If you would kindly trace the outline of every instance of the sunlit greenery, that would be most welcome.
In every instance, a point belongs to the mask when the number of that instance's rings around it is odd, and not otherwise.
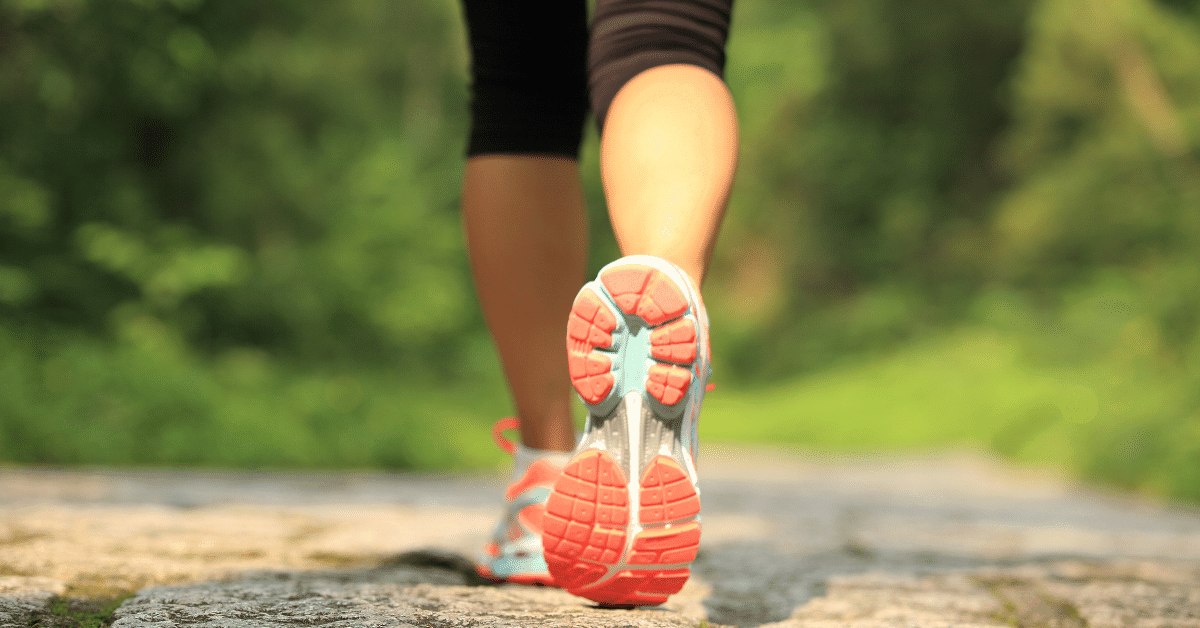
[[[485,428],[511,409],[474,298],[456,211],[467,122],[467,53],[459,6],[452,0],[215,3],[209,0],[0,0],[0,459],[24,463],[183,464],[424,468],[478,466],[499,460]],[[1200,499],[1200,200],[1200,3],[1193,0],[796,0],[737,3],[727,73],[742,123],[743,143],[736,189],[705,293],[714,325],[715,391],[702,421],[702,436],[844,449],[976,443],[1021,460],[1056,464],[1087,477],[1186,499]],[[604,214],[593,130],[581,157],[593,227],[593,270],[617,254]]]

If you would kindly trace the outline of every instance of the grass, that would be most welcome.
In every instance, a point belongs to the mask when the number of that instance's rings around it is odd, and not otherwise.
[[[48,339],[9,333],[0,326],[0,453],[0,460],[26,464],[169,465],[243,467],[337,467],[419,469],[480,467],[496,460],[484,423],[489,413],[502,410],[503,388],[497,370],[448,382],[426,374],[367,368],[319,369],[290,364],[254,350],[237,350],[212,358],[202,358],[164,342],[114,346],[84,338]]]
[[[1152,352],[1142,351],[1136,333],[1117,334],[1103,356],[1094,360],[1056,366],[1042,355],[1049,349],[1033,335],[1005,332],[992,327],[969,327],[905,346],[895,351],[768,387],[741,389],[716,389],[707,399],[699,433],[704,440],[793,444],[819,450],[854,451],[903,448],[908,449],[966,445],[995,451],[1018,461],[1054,466],[1085,478],[1190,501],[1200,500],[1200,416],[1192,408],[1195,386],[1188,373],[1155,365]]]
[[[104,628],[112,624],[114,611],[125,601],[133,596],[131,592],[112,597],[96,598],[53,598],[44,610],[34,614],[29,625],[30,628]]]
[[[768,388],[725,391],[719,388],[706,401],[701,437],[724,441],[791,443],[826,449],[913,447],[969,442],[985,445],[996,444],[1012,452],[1032,445],[1039,437],[1063,424],[1092,421],[1097,411],[1095,393],[1079,376],[1023,364],[1016,346],[993,331],[968,330],[903,348],[894,353]]]

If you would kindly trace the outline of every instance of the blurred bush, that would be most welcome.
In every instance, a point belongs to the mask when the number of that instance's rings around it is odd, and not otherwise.
[[[976,295],[994,285],[1030,291],[1049,307],[1056,294],[1107,266],[1131,267],[1177,254],[1181,264],[1196,253],[1196,149],[1200,37],[1196,9],[1141,0],[1113,0],[1109,4],[1067,0],[944,3],[935,1],[843,0],[792,7],[769,3],[743,7],[731,44],[729,78],[746,122],[742,170],[713,277],[714,309],[738,330],[723,352],[737,376],[757,379],[823,366],[836,355],[904,340],[966,315]],[[847,321],[838,304],[854,304],[855,319]]]
[[[362,1],[340,3],[266,2],[22,0],[0,4],[0,363],[6,373],[0,399],[0,458],[28,462],[185,462],[423,466],[479,461],[454,442],[454,413],[466,413],[458,386],[485,373],[481,388],[496,396],[493,360],[475,355],[484,341],[470,288],[456,210],[466,92],[460,27],[451,4]],[[429,414],[420,409],[439,397],[448,405]]]
[[[351,465],[403,467],[471,465],[495,459],[485,438],[472,436],[504,409],[502,384],[473,297],[456,213],[466,127],[467,57],[459,10],[454,0],[218,3],[190,0],[0,0],[0,459],[29,462]],[[1088,476],[1188,498],[1200,493],[1200,143],[1200,3],[1193,0],[1019,0],[949,3],[932,0],[808,0],[737,4],[727,74],[744,127],[739,179],[705,293],[715,325],[717,376],[727,391],[781,385],[875,360],[883,367],[854,371],[869,379],[905,363],[908,347],[939,347],[951,364],[983,344],[952,338],[998,338],[1015,368],[1062,375],[1072,382],[1058,393],[1016,373],[982,399],[1027,399],[1058,411],[1021,411],[989,427],[988,445],[1024,459],[1061,458]],[[617,255],[605,219],[592,130],[582,158],[594,232],[593,267]],[[912,429],[932,442],[962,434],[932,419]],[[1080,409],[1094,392],[1098,410],[1084,422]],[[794,439],[817,443],[825,437],[805,431]]]
[[[867,360],[961,327],[989,329],[1017,348],[1022,368],[1068,377],[1099,396],[1096,420],[1071,421],[1058,411],[973,433],[1004,453],[1043,460],[1056,457],[1091,477],[1196,500],[1200,493],[1200,303],[1200,2],[1041,0],[997,3],[869,0],[812,1],[800,6],[744,5],[731,47],[729,80],[747,121],[741,175],[707,294],[715,324],[727,333],[715,336],[719,373],[755,385]],[[1033,443],[1051,432],[1061,441],[1035,455]],[[942,421],[906,416],[916,433]],[[876,428],[874,417],[837,418]],[[1028,390],[1014,378],[1009,397],[1018,398]],[[964,390],[955,407],[972,407]]]

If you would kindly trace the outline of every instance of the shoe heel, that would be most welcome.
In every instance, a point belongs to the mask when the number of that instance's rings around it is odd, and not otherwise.
[[[698,347],[695,321],[685,317],[689,307],[686,295],[673,280],[660,270],[644,264],[629,263],[608,268],[600,274],[599,280],[621,312],[630,317],[636,317],[651,329],[649,355],[656,363],[650,366],[646,374],[645,388],[649,395],[665,406],[674,406],[684,399],[693,376],[686,367],[695,361]]]

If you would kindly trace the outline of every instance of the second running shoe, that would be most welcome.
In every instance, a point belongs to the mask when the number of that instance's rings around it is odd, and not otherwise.
[[[710,371],[708,320],[697,288],[684,271],[663,259],[650,256],[629,256],[605,266],[596,280],[585,284],[574,301],[568,324],[567,342],[570,378],[589,412],[584,437],[550,493],[543,521],[543,541],[546,563],[557,584],[572,593],[608,606],[657,605],[684,586],[698,549],[700,536],[700,503],[695,466],[697,421]]]
[[[506,511],[476,563],[476,570],[479,575],[491,581],[535,585],[554,586],[554,580],[547,570],[541,543],[544,506],[554,482],[562,471],[561,463],[549,458],[534,460],[519,478],[509,486],[505,494]],[[510,454],[517,454],[518,445],[502,437],[505,430],[519,429],[520,423],[515,417],[499,420],[494,426],[492,436],[499,447]]]

